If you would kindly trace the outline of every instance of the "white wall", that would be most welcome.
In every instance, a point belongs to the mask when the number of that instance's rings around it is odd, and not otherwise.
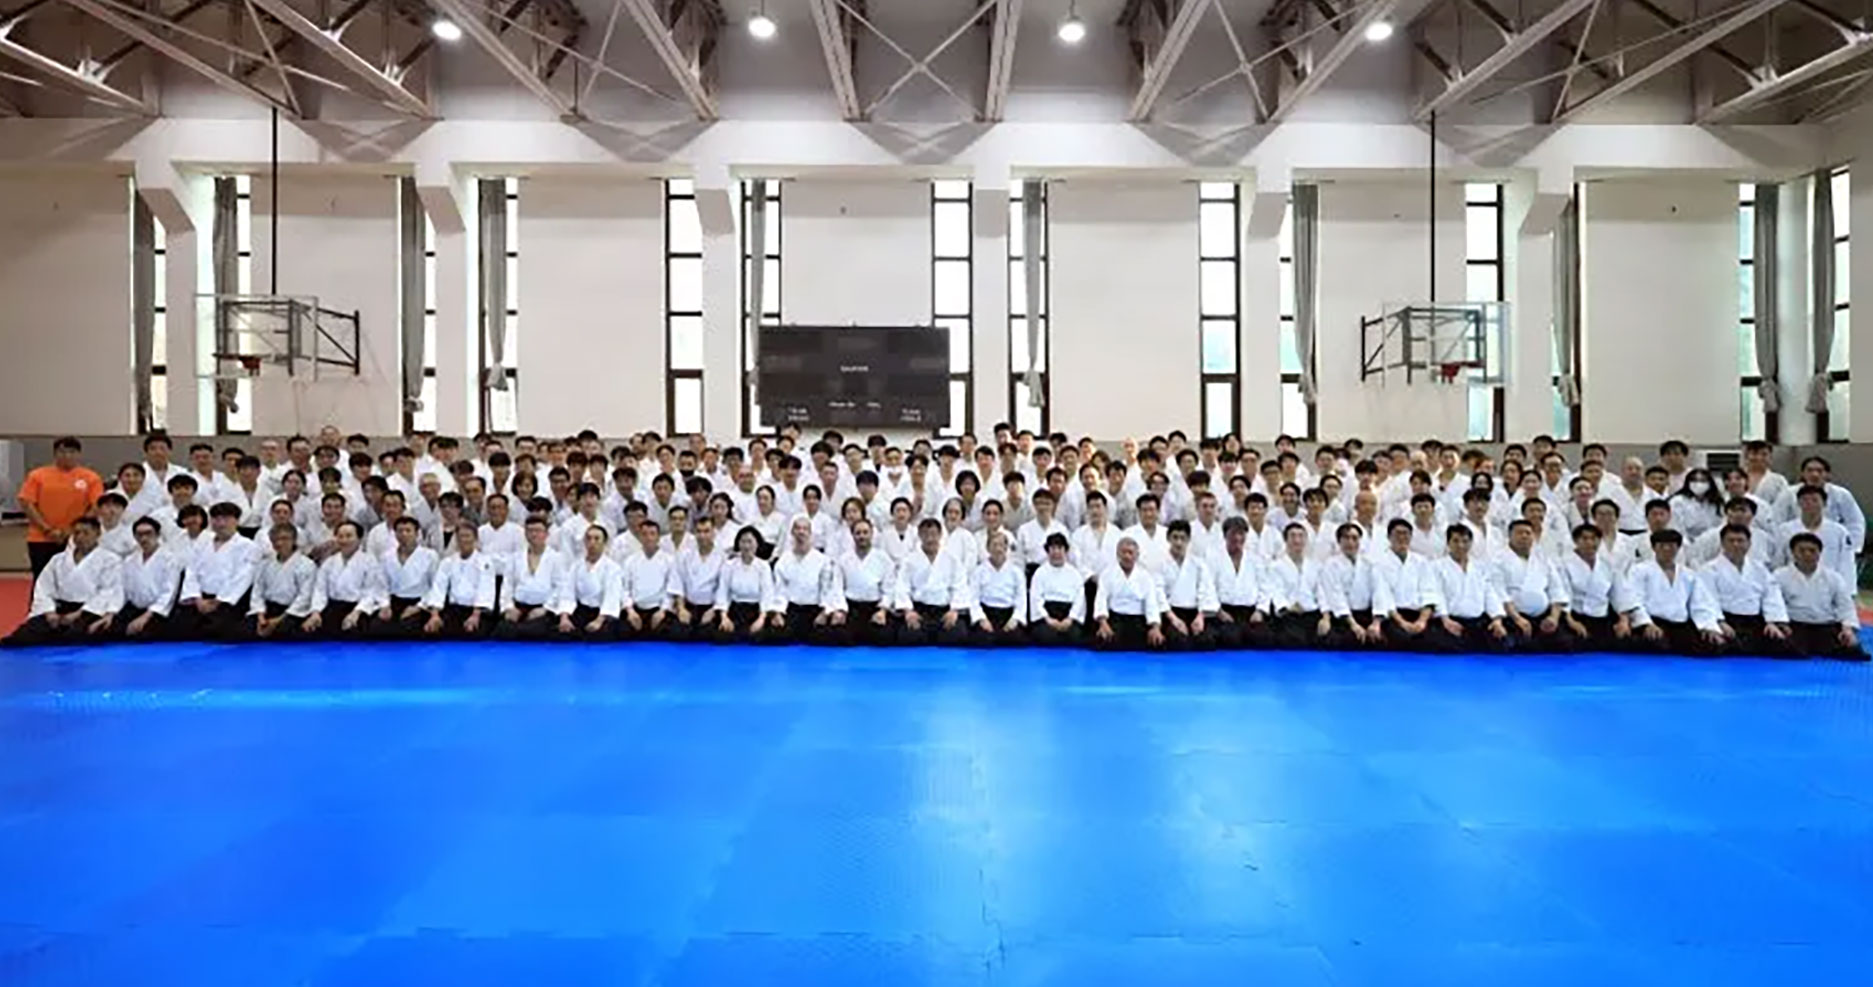
[[[316,297],[321,308],[359,313],[361,372],[355,376],[333,367],[317,379],[264,376],[255,382],[252,421],[255,435],[309,433],[329,422],[350,433],[393,434],[402,430],[398,325],[399,257],[396,181],[384,175],[294,173],[281,176],[279,196],[279,294]],[[268,293],[273,269],[270,183],[262,176],[252,182],[252,291]]]
[[[1067,432],[1109,438],[1180,428],[1195,434],[1199,426],[1198,198],[1195,184],[1166,180],[1132,184],[1084,180],[1060,182],[1049,188],[1051,302],[1052,310],[1050,368],[1051,422]]]
[[[782,190],[782,319],[791,324],[927,325],[931,317],[931,194],[928,182],[906,179],[863,181],[819,179],[787,182]]]
[[[523,429],[544,434],[570,434],[591,426],[617,433],[665,426],[662,191],[659,182],[539,176],[522,182],[519,203],[519,326],[515,342],[520,361],[518,419]]]
[[[1464,436],[1467,428],[1467,394],[1464,387],[1421,382],[1408,385],[1397,370],[1362,383],[1361,321],[1399,304],[1463,299],[1464,235],[1462,186],[1453,182],[1440,186],[1436,208],[1437,298],[1430,297],[1430,196],[1425,183],[1334,182],[1320,186],[1318,426],[1319,435],[1400,438],[1423,436]]]
[[[122,175],[67,172],[0,175],[0,326],[4,326],[5,356],[0,359],[0,434],[118,434],[134,427],[131,315],[129,185]]]
[[[1583,193],[1583,429],[1585,439],[1607,442],[1655,443],[1665,436],[1696,443],[1735,445],[1739,437],[1737,255],[1737,192],[1734,184],[1720,179],[1680,179],[1669,181],[1605,181],[1586,184]]]

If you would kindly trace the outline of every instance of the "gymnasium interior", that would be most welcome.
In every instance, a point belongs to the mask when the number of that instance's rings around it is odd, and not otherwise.
[[[1598,443],[1612,472],[1676,439],[1718,476],[1762,440],[1787,478],[1820,455],[1842,493],[1873,491],[1873,401],[1853,402],[1853,366],[1872,363],[1873,253],[1852,250],[1854,229],[1872,229],[1873,9],[1855,0],[0,0],[0,634],[24,623],[34,596],[20,488],[66,435],[108,484],[155,431],[218,451],[334,429],[383,453],[415,435],[557,439],[593,429],[608,448],[643,434],[726,449],[798,424],[802,451],[827,428],[897,446],[1057,432],[1109,455],[1172,433],[1274,450],[1440,441],[1491,459],[1550,436],[1571,470]],[[0,984],[19,985],[1073,985],[1350,987],[1855,983],[1873,968],[1873,689],[1865,663],[1635,654],[1414,654],[1365,649],[1167,651],[434,641],[296,644],[172,642],[0,650]],[[869,391],[901,414],[884,425],[823,394],[795,406],[767,374],[782,327],[914,330],[934,347]],[[832,356],[799,358],[795,379],[864,378]]]

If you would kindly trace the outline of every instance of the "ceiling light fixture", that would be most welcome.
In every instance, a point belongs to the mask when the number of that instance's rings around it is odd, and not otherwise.
[[[1062,20],[1057,29],[1057,39],[1066,44],[1075,45],[1083,41],[1087,33],[1086,25],[1077,14],[1077,0],[1069,5],[1069,10],[1066,18]]]
[[[749,20],[747,25],[750,35],[759,40],[767,40],[773,38],[777,33],[777,23],[767,14],[765,0],[763,1],[759,9]]]
[[[1374,43],[1380,43],[1389,39],[1394,34],[1394,26],[1390,21],[1381,19],[1374,21],[1367,26],[1364,33],[1365,40]]]
[[[446,42],[455,42],[460,40],[463,36],[462,28],[454,22],[446,18],[438,18],[432,22],[430,30],[432,34],[436,39]]]

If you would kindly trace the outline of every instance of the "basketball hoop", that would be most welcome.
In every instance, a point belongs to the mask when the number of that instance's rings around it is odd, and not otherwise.
[[[263,364],[263,358],[259,355],[250,355],[244,354],[237,357],[247,376],[254,378],[260,376]]]
[[[1446,362],[1439,365],[1439,380],[1445,384],[1453,384],[1464,371],[1477,365],[1471,362]]]

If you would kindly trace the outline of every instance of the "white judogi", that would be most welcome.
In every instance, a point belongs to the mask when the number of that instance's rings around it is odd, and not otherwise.
[[[1852,630],[1860,625],[1852,589],[1833,571],[1820,566],[1811,574],[1804,574],[1792,564],[1777,570],[1774,574],[1776,585],[1785,607],[1786,618],[1791,622],[1808,624],[1837,623]]]
[[[270,553],[256,567],[249,616],[265,616],[269,604],[285,605],[287,616],[303,619],[313,612],[312,606],[319,568],[304,554],[295,553],[282,562],[276,554]]]
[[[500,564],[477,550],[466,557],[454,552],[439,563],[424,604],[427,609],[439,610],[448,605],[463,606],[492,611],[496,603],[496,584],[500,571]]]
[[[180,556],[166,547],[159,547],[155,552],[146,557],[140,549],[120,562],[120,577],[124,603],[166,619],[171,613],[179,591],[183,574],[183,563]]]
[[[217,542],[212,533],[206,533],[197,543],[185,571],[180,599],[187,603],[209,596],[226,603],[236,602],[248,593],[253,583],[258,552],[255,543],[236,533],[223,542]]]
[[[1047,561],[1036,571],[1029,587],[1029,613],[1031,622],[1043,619],[1047,613],[1046,603],[1067,603],[1070,608],[1068,619],[1075,623],[1083,623],[1085,619],[1085,576],[1068,562],[1057,566]]]
[[[556,614],[570,613],[571,607],[571,560],[558,550],[548,547],[535,559],[524,549],[520,554],[500,556],[505,560],[505,569],[499,593],[500,610],[518,609],[524,611],[543,607]]]
[[[1162,590],[1156,577],[1142,565],[1134,565],[1129,573],[1116,563],[1100,574],[1094,601],[1093,616],[1094,620],[1103,620],[1114,614],[1129,616],[1142,616],[1148,625],[1160,623]]]
[[[1707,589],[1702,586],[1698,575],[1682,565],[1675,565],[1673,575],[1666,575],[1655,559],[1635,565],[1629,574],[1629,588],[1636,606],[1633,616],[1633,625],[1641,627],[1650,625],[1654,618],[1676,622],[1691,621],[1699,630],[1716,631],[1719,612]]]
[[[124,605],[120,556],[96,547],[79,560],[73,545],[67,548],[52,559],[34,583],[28,619],[54,613],[59,602],[83,604],[83,612],[99,617],[115,614]]]
[[[382,561],[359,549],[348,558],[341,553],[332,553],[318,566],[311,605],[312,612],[321,612],[332,603],[351,603],[355,611],[369,615],[388,605],[389,594]]]

